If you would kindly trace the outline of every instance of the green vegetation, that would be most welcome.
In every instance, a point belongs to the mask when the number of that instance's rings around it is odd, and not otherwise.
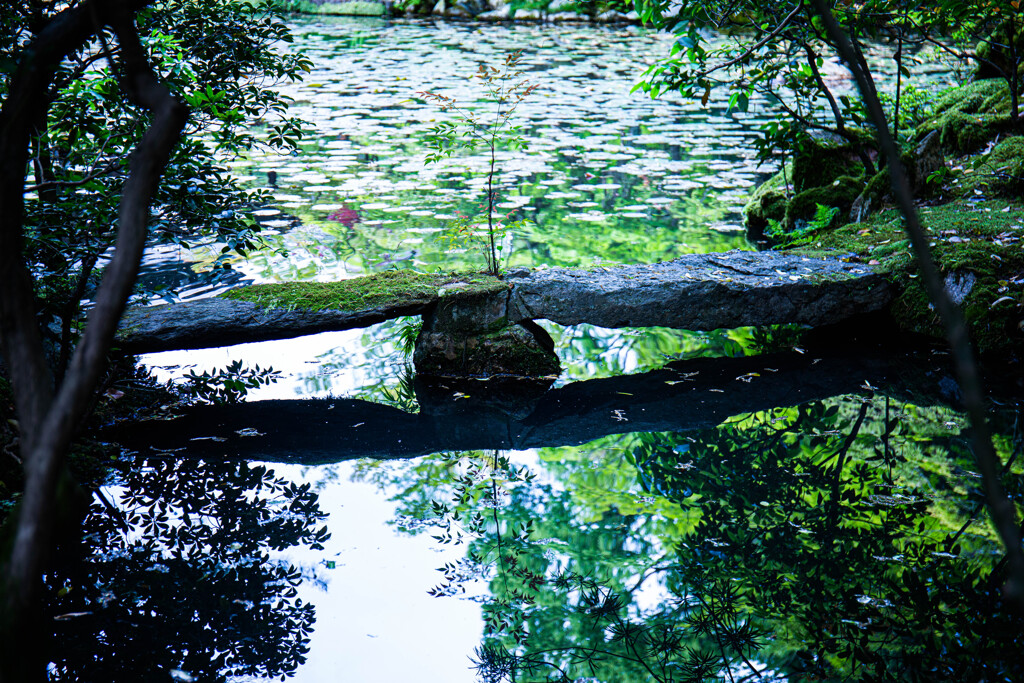
[[[905,142],[902,160],[917,196],[926,202],[920,208],[921,219],[933,241],[932,252],[949,288],[959,281],[972,283],[961,303],[977,348],[988,357],[1019,358],[1024,338],[1020,325],[1024,317],[1024,258],[1019,247],[1024,227],[1024,137],[1017,135],[1010,118],[1011,104],[1006,81],[991,78],[944,91],[932,107],[918,106],[915,133]],[[815,135],[796,152],[793,161],[755,191],[745,208],[746,224],[753,235],[763,234],[775,247],[848,254],[889,271],[905,290],[892,309],[895,319],[908,330],[942,336],[941,324],[914,272],[914,260],[897,211],[884,208],[891,199],[889,170],[868,174],[852,148],[840,139]]]
[[[1010,119],[1010,96],[1006,83],[1000,80],[991,79],[978,81],[947,91],[937,102],[931,116],[917,128],[917,137],[922,138],[933,130],[939,131],[941,145],[956,156],[976,151],[999,134],[1013,129]]]
[[[1019,355],[1024,342],[1024,333],[1019,326],[1024,317],[1024,254],[1021,247],[1024,236],[1024,205],[1000,199],[958,200],[942,205],[920,208],[921,220],[932,240],[932,253],[949,284],[970,274],[976,280],[961,303],[974,341],[981,353],[1007,360]],[[894,317],[899,324],[912,331],[941,336],[941,325],[914,271],[914,259],[898,213],[895,209],[885,209],[861,223],[848,223],[832,230],[822,230],[787,244],[811,253],[851,254],[853,258],[888,271],[906,290],[893,306]]]
[[[524,76],[519,66],[523,58],[522,49],[507,53],[499,67],[481,64],[477,73],[472,76],[482,91],[488,106],[483,112],[459,104],[454,97],[434,92],[417,92],[427,100],[435,102],[443,111],[451,114],[454,120],[440,121],[431,129],[426,141],[431,151],[425,159],[426,163],[437,163],[461,149],[472,150],[479,146],[486,147],[488,158],[486,205],[481,207],[486,211],[486,232],[481,235],[472,217],[462,214],[448,226],[447,237],[450,244],[481,241],[485,253],[488,273],[496,276],[500,273],[503,260],[507,262],[506,236],[525,224],[524,220],[507,222],[511,214],[501,217],[494,214],[499,197],[495,182],[498,169],[496,156],[498,149],[523,150],[527,146],[518,126],[511,123],[518,106],[537,89]]]
[[[356,0],[341,2],[316,2],[308,0],[289,0],[286,4],[288,10],[304,14],[350,16],[382,16],[386,14],[386,5],[382,2]]]
[[[460,296],[499,292],[507,289],[508,285],[495,277],[484,275],[429,274],[408,270],[394,270],[361,277],[329,283],[302,282],[250,285],[229,290],[220,296],[233,300],[253,302],[265,307],[312,310],[337,310],[350,311],[380,307],[399,307],[405,305],[424,304],[446,296]]]

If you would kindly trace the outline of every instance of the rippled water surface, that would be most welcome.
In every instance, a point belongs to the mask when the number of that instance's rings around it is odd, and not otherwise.
[[[260,213],[266,225],[283,231],[277,243],[289,249],[288,259],[266,257],[246,266],[246,271],[264,278],[334,278],[401,265],[443,269],[480,266],[476,250],[447,252],[436,233],[459,213],[484,221],[488,159],[485,150],[461,152],[438,164],[424,164],[428,130],[448,116],[419,93],[430,91],[452,97],[487,120],[496,111],[472,76],[482,64],[497,66],[510,51],[523,49],[522,71],[537,88],[518,108],[513,117],[529,147],[524,151],[498,150],[496,180],[497,211],[530,221],[504,244],[510,265],[584,265],[665,260],[684,253],[745,248],[740,211],[750,187],[762,176],[753,159],[751,121],[756,115],[733,116],[670,96],[654,101],[642,93],[630,93],[643,66],[667,50],[666,36],[641,29],[364,22],[341,19],[298,23],[296,47],[314,60],[315,68],[302,83],[284,88],[296,101],[295,113],[311,123],[314,135],[298,156],[264,157],[238,162],[237,169],[255,185],[269,185],[268,174],[276,177],[276,205]]]

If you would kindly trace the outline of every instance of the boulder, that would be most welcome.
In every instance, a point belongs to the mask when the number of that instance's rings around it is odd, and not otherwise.
[[[531,321],[510,322],[508,316],[508,296],[505,291],[446,299],[438,302],[434,310],[424,316],[424,324],[416,342],[413,361],[418,375],[467,377],[472,376],[518,376],[535,377],[559,374],[559,362],[553,350],[553,342],[544,330]]]
[[[936,102],[932,117],[920,124],[916,131],[917,139],[924,140],[932,131],[938,131],[940,144],[943,149],[954,155],[963,155],[976,151],[1010,127],[1010,98],[1007,83],[1000,78],[976,81],[948,91]]]

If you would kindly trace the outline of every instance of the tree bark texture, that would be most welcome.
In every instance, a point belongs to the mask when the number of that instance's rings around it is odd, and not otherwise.
[[[89,0],[55,16],[24,51],[0,115],[0,308],[0,347],[10,370],[20,428],[21,455],[25,472],[25,491],[20,502],[13,546],[3,565],[3,641],[13,655],[0,658],[0,681],[45,680],[47,630],[41,614],[41,580],[52,539],[57,488],[65,455],[96,388],[121,315],[134,284],[146,238],[150,202],[158,182],[185,125],[187,112],[152,71],[134,24],[135,13],[152,0]],[[35,296],[32,277],[23,259],[24,188],[32,130],[45,125],[54,74],[61,61],[109,28],[119,43],[124,76],[123,88],[132,100],[150,111],[151,123],[130,158],[129,174],[122,190],[115,254],[105,271],[83,338],[76,349],[63,381],[56,387],[45,356],[35,312]]]

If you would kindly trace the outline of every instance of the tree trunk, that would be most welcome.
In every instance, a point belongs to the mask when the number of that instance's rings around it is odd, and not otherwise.
[[[134,24],[134,15],[148,0],[92,0],[57,14],[25,50],[0,116],[0,217],[0,344],[9,366],[21,431],[21,454],[25,472],[25,490],[17,512],[17,525],[11,555],[3,560],[2,639],[14,656],[0,657],[0,681],[45,681],[48,629],[42,617],[42,578],[53,537],[54,511],[64,456],[96,387],[119,320],[135,280],[145,242],[150,202],[158,181],[186,122],[186,111],[151,71]],[[129,174],[122,191],[117,242],[111,263],[107,267],[82,340],[78,345],[63,382],[55,394],[34,312],[34,291],[31,275],[22,260],[24,176],[33,122],[46,120],[48,89],[60,60],[81,48],[105,26],[111,28],[119,42],[125,76],[123,86],[131,98],[152,112],[152,123],[132,155]]]

